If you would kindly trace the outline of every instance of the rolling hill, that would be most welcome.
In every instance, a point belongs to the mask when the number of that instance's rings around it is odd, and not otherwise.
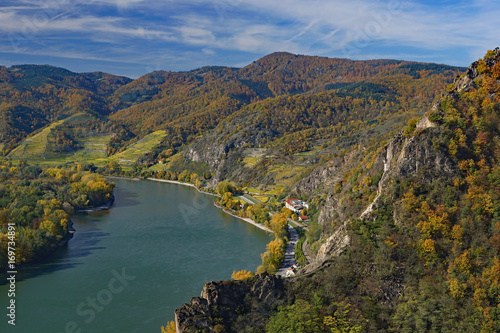
[[[372,137],[384,140],[359,140],[358,144],[329,155],[300,175],[286,193],[288,198],[299,198],[308,202],[312,220],[306,233],[307,245],[302,248],[314,254],[311,262],[293,278],[283,279],[264,273],[242,280],[214,281],[205,283],[200,295],[176,310],[174,325],[178,332],[216,331],[239,332],[500,332],[500,313],[498,305],[500,294],[500,100],[500,51],[498,47],[464,71],[421,116],[413,119],[390,134]],[[279,157],[266,164],[245,157],[242,162],[247,169],[260,168],[256,174],[261,184],[267,185]],[[193,160],[200,160],[201,149],[192,146],[187,157]],[[222,179],[235,179],[237,167],[227,169]],[[222,154],[226,164],[239,149],[232,149]],[[284,119],[275,115],[286,109],[286,104],[275,110],[271,119]],[[260,158],[264,161],[275,146],[271,145]],[[291,158],[286,160],[288,164],[306,162]],[[235,140],[234,135],[225,133],[222,137]],[[258,124],[259,120],[248,119],[249,124]]]
[[[62,147],[55,149],[52,160],[56,162],[86,161],[101,164],[106,163],[106,157],[121,154],[111,158],[127,164],[150,162],[182,153],[190,144],[213,136],[214,131],[220,132],[220,140],[230,142],[241,141],[238,137],[252,137],[252,142],[243,143],[250,148],[268,147],[286,155],[306,152],[314,147],[346,147],[358,141],[360,135],[366,139],[396,127],[412,116],[422,114],[443,87],[450,83],[464,69],[451,66],[390,60],[356,61],[278,53],[273,53],[258,60],[243,68],[205,67],[187,72],[156,71],[134,80],[102,73],[76,73],[50,66],[23,65],[0,68],[0,140],[4,154],[15,159],[23,158],[18,147],[14,153],[8,154],[20,144],[23,148],[38,145],[38,149],[46,144],[43,138],[47,131],[54,129],[54,123],[75,114],[88,115],[87,123],[76,126],[93,128],[92,132],[99,138],[95,144],[74,133],[75,129],[58,125],[57,142],[71,142],[74,157],[70,158]],[[151,143],[148,135],[158,131],[165,131]],[[140,149],[136,149],[143,138],[150,143]],[[352,134],[360,128],[366,129],[363,134]],[[99,148],[106,143],[105,153]],[[241,132],[237,126],[246,128]]]
[[[61,68],[45,65],[20,65],[8,67],[0,66],[0,141],[3,145],[4,154],[15,148],[18,143],[29,135],[70,115],[80,113],[87,113],[95,116],[108,115],[111,111],[108,100],[111,93],[119,87],[132,81],[127,78],[115,76],[104,73],[75,73]]]
[[[134,81],[101,73],[79,74],[47,66],[17,66],[0,69],[0,145],[9,161],[1,161],[4,178],[17,172],[15,161],[23,173],[33,170],[44,176],[42,169],[28,166],[22,160],[48,164],[68,164],[73,173],[88,170],[110,175],[150,177],[187,181],[222,194],[219,202],[236,214],[267,222],[271,210],[283,216],[283,238],[273,240],[264,254],[262,269],[272,273],[278,263],[264,264],[283,252],[287,219],[282,200],[296,197],[309,205],[298,213],[310,216],[296,252],[308,253],[311,261],[296,278],[284,280],[264,273],[243,281],[208,282],[201,296],[176,311],[177,331],[272,332],[292,331],[295,324],[309,327],[306,332],[334,331],[355,332],[494,332],[500,330],[500,189],[500,50],[496,49],[467,68],[393,60],[356,61],[274,53],[241,68],[207,67],[180,73],[156,71]],[[240,201],[232,201],[232,195],[246,191],[265,203],[242,208]],[[20,188],[30,183],[19,178]]]

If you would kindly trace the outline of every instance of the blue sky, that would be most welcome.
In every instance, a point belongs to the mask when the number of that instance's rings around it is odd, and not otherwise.
[[[465,66],[484,55],[485,51],[500,45],[498,22],[500,15],[500,2],[496,0],[447,1],[413,0],[408,1],[338,0],[156,0],[43,0],[2,0],[0,7],[0,64],[7,66],[26,63],[49,64],[80,72],[101,71],[135,78],[154,70],[188,70],[207,65],[220,65],[240,67],[274,51],[286,51],[291,53],[355,59],[399,59],[442,63]]]

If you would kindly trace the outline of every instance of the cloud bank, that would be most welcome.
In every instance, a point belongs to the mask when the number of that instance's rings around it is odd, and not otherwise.
[[[160,68],[170,70],[188,70],[202,65],[215,64],[234,66],[243,65],[261,56],[276,51],[286,51],[294,53],[358,59],[393,58],[465,65],[483,55],[485,51],[500,44],[495,28],[500,9],[484,1],[443,1],[438,3],[427,1],[389,1],[285,0],[278,2],[259,0],[188,0],[182,1],[166,0],[154,2],[139,0],[84,0],[14,1],[7,0],[0,5],[0,62],[10,64],[22,61],[35,62],[61,62],[82,70],[103,69],[109,68],[126,75],[137,76],[146,73],[148,68]]]

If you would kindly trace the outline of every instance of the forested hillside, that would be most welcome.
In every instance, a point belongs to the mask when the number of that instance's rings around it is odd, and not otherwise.
[[[364,108],[377,103],[376,107],[388,108],[387,113],[418,112],[420,108],[427,107],[439,89],[451,82],[461,69],[449,66],[388,60],[362,61],[291,55],[287,53],[273,53],[241,69],[209,67],[185,73],[153,72],[116,91],[113,97],[116,107],[129,106],[117,112],[110,118],[124,122],[136,133],[145,133],[161,129],[167,132],[163,141],[145,160],[167,157],[182,150],[198,136],[218,126],[227,130],[226,123],[236,117],[235,126],[230,126],[232,132],[238,125],[245,127],[246,123],[239,122],[241,117],[254,117],[257,110],[278,109],[282,112],[298,112],[294,108],[305,110],[319,99],[322,104],[309,111],[323,118],[321,123],[316,123],[316,119],[300,124],[303,120],[301,116],[283,121],[295,122],[298,128],[286,127],[280,130],[289,133],[304,129],[323,127],[338,124],[340,120],[350,122],[349,116],[332,118],[332,105],[324,105],[325,101],[344,105],[342,112],[348,112],[362,104]],[[268,118],[259,118],[261,124],[250,125],[270,129],[279,125],[269,122]],[[304,96],[291,99],[284,103],[290,96]],[[270,113],[269,117],[282,116]],[[386,93],[394,95],[382,98]],[[347,99],[344,103],[336,99]],[[351,117],[356,117],[353,110]],[[265,143],[274,138],[268,138]]]
[[[14,160],[30,159],[45,163],[82,162],[106,163],[106,157],[117,155],[116,161],[131,167],[134,162],[142,164],[172,157],[178,162],[180,153],[202,135],[209,135],[217,126],[229,143],[235,141],[235,135],[251,137],[253,142],[246,142],[247,148],[279,147],[280,155],[290,155],[310,150],[315,146],[350,146],[359,139],[349,136],[361,129],[368,130],[383,124],[376,132],[384,132],[425,110],[441,89],[452,81],[463,69],[450,66],[390,60],[355,61],[296,55],[285,53],[273,53],[243,68],[205,67],[187,72],[156,71],[134,80],[102,73],[76,73],[50,66],[23,65],[0,69],[0,147],[5,155]],[[148,141],[147,149],[125,152],[149,134],[163,132],[152,141]],[[80,115],[78,122],[64,120],[73,115]],[[175,162],[172,166],[183,167],[183,163]],[[101,152],[100,147],[104,142],[106,149]],[[374,136],[370,133],[363,136],[367,138]]]
[[[54,122],[70,115],[83,112],[99,117],[106,117],[112,110],[108,104],[107,98],[114,90],[123,85],[132,81],[128,78],[120,77],[104,73],[86,73],[82,74],[74,73],[64,69],[51,66],[25,65],[8,67],[0,66],[0,147],[6,154],[12,149],[23,139],[32,133]]]
[[[406,126],[383,142],[369,140],[330,156],[301,176],[290,190],[293,196],[299,196],[318,208],[316,223],[309,225],[307,240],[316,259],[298,277],[281,282],[265,276],[257,276],[244,282],[238,281],[206,284],[202,298],[176,311],[177,323],[182,332],[209,329],[238,332],[500,332],[500,311],[498,305],[500,294],[500,248],[498,244],[500,219],[500,50],[488,51],[484,58],[472,64],[421,118],[411,119]],[[242,299],[238,313],[224,308],[236,299]],[[265,295],[257,299],[255,293]]]
[[[418,124],[412,123],[392,139],[377,158],[385,165],[379,185],[380,190],[371,209],[365,210],[366,204],[362,205],[364,213],[346,220],[344,225],[338,225],[334,233],[343,232],[351,241],[342,256],[327,259],[326,267],[313,275],[297,280],[298,299],[304,298],[313,304],[313,293],[318,291],[325,302],[323,309],[328,309],[326,313],[317,312],[317,316],[332,315],[334,319],[322,316],[325,327],[340,325],[371,331],[413,332],[418,331],[465,332],[494,332],[500,330],[500,314],[498,310],[499,250],[497,243],[500,206],[499,160],[500,156],[500,52],[496,49],[472,65]],[[349,179],[353,191],[361,191],[370,183],[370,164],[361,163]],[[279,312],[275,320],[281,320],[287,314]],[[336,196],[352,196],[348,192],[342,191]]]
[[[250,217],[269,226],[281,225],[279,234],[263,257],[262,271],[276,272],[286,244],[286,217],[298,218],[282,208],[284,198],[298,198],[307,203],[308,221],[297,251],[313,259],[297,278],[284,281],[264,276],[210,285],[210,292],[229,293],[224,302],[238,293],[241,306],[236,314],[216,302],[206,308],[200,303],[185,307],[182,331],[271,332],[404,332],[427,331],[454,332],[500,332],[500,258],[500,168],[500,51],[496,48],[467,69],[442,65],[390,60],[356,61],[273,53],[243,68],[205,67],[187,72],[155,71],[135,80],[99,73],[76,74],[56,67],[27,65],[0,68],[0,147],[5,157],[0,166],[0,218],[5,231],[8,221],[19,223],[20,262],[28,262],[48,253],[67,236],[69,215],[76,209],[97,205],[108,199],[113,187],[96,173],[159,178],[186,181],[221,194],[220,205],[243,217]],[[264,300],[265,311],[259,311],[260,303],[246,292],[272,295]],[[254,204],[247,205],[232,194],[252,194]],[[44,169],[27,164],[25,160],[58,166]],[[283,212],[269,218],[270,212]]]
[[[16,249],[16,264],[24,264],[45,257],[56,249],[62,243],[70,238],[71,224],[70,216],[79,210],[104,204],[111,199],[114,184],[110,184],[104,177],[88,170],[84,170],[81,165],[71,170],[60,168],[48,168],[44,170],[38,166],[30,165],[24,162],[15,166],[8,162],[0,162],[0,221],[2,228],[0,235],[0,268],[7,268],[8,242],[12,236],[7,232],[9,223],[13,224]]]

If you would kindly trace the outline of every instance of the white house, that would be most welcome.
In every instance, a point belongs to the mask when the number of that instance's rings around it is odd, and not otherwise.
[[[297,213],[299,213],[302,211],[300,210],[306,209],[308,208],[308,204],[298,199],[287,199],[285,202],[285,207]]]

